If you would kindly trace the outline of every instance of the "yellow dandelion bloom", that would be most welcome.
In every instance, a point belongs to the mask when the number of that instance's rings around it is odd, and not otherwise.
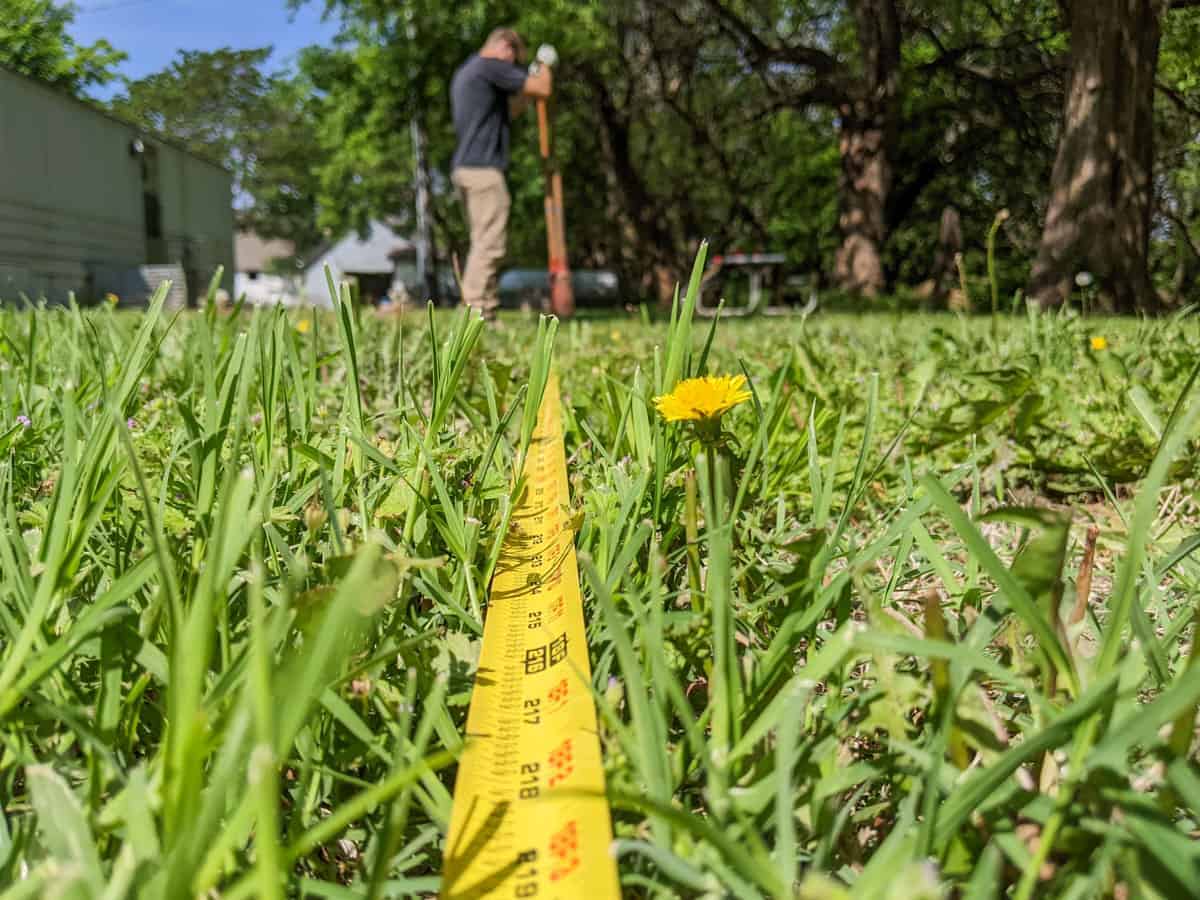
[[[717,419],[735,406],[751,398],[751,393],[746,388],[746,380],[743,375],[731,376],[709,376],[689,379],[679,382],[671,393],[655,398],[654,403],[659,413],[667,422],[688,421],[708,421]]]
[[[296,331],[302,334],[306,334],[310,331],[311,324],[308,319],[301,319],[296,326]]]
[[[1090,340],[1090,346],[1093,351],[1102,351],[1107,349],[1108,343],[1105,337],[1101,336],[1093,336]]]
[[[119,299],[118,295],[112,292],[110,292],[105,295],[105,302],[112,306],[119,304]]]

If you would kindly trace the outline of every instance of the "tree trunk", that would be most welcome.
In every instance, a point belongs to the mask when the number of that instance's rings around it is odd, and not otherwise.
[[[900,59],[900,25],[894,0],[858,0],[852,3],[863,71],[860,85],[839,108],[840,126],[839,151],[841,163],[839,191],[841,243],[835,261],[835,279],[844,290],[872,297],[886,287],[882,255],[887,236],[886,207],[892,183],[892,159],[897,130],[897,93]]]
[[[623,256],[633,256],[630,272],[643,274],[642,288],[653,293],[661,305],[669,305],[680,276],[673,252],[676,245],[662,216],[661,210],[639,172],[633,158],[630,121],[628,115],[619,109],[606,82],[596,73],[586,69],[584,74],[592,88],[601,126],[599,136],[606,172],[614,187],[626,238]]]
[[[1090,271],[1102,297],[1117,311],[1151,310],[1156,304],[1148,267],[1152,195],[1154,85],[1164,0],[1071,0],[1066,4],[1071,44],[1070,70],[1063,124],[1051,180],[1046,219],[1031,277],[1029,296],[1046,307],[1062,304],[1069,298],[1077,272]]]
[[[874,296],[885,288],[882,252],[887,235],[884,212],[891,179],[891,166],[887,155],[883,128],[870,122],[863,122],[847,108],[842,108],[839,146],[841,165],[839,188],[839,225],[842,237],[835,261],[835,279],[843,289],[866,296]]]
[[[933,268],[934,296],[939,302],[945,299],[955,282],[956,270],[956,259],[961,252],[963,243],[961,217],[957,209],[950,205],[943,208],[939,229],[938,247],[935,252]]]

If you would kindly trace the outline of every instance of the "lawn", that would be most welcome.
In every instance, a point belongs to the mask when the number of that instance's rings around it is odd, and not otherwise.
[[[488,593],[539,379],[551,356],[559,374],[591,660],[622,887],[627,896],[846,897],[1183,897],[1200,884],[1200,774],[1191,760],[1200,678],[1186,677],[1200,578],[1195,446],[1200,329],[1193,318],[1102,320],[1032,311],[1008,318],[876,314],[665,323],[626,315],[553,324],[513,314],[495,327],[447,313],[378,317],[341,307],[337,313],[0,310],[0,888],[0,897],[378,897],[434,894]],[[651,402],[685,375],[747,374],[754,396],[725,414],[723,440],[704,451],[687,425],[664,423]]]

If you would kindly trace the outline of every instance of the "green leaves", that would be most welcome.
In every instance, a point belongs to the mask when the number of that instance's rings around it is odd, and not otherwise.
[[[116,67],[126,59],[126,53],[116,49],[105,39],[88,45],[79,44],[71,34],[77,10],[74,6],[46,0],[3,0],[0,4],[0,63],[9,68],[78,95],[93,86],[106,84],[117,77]]]
[[[1056,671],[1077,685],[1077,679],[1062,640],[1047,610],[1039,608],[1028,586],[1038,590],[1051,589],[1060,570],[1066,535],[1065,525],[1060,517],[1023,511],[1015,518],[1050,523],[1052,527],[1038,542],[1022,562],[1020,568],[1007,569],[939,480],[927,475],[922,484],[984,572],[994,580],[1002,598],[1033,635],[1042,651],[1046,653]]]
[[[692,324],[699,295],[701,279],[704,271],[708,247],[707,242],[702,242],[694,260],[691,276],[681,304],[677,291],[671,314],[671,323],[667,333],[666,344],[667,355],[661,381],[658,385],[659,395],[669,393],[678,381],[692,375],[690,362],[693,352]]]
[[[51,860],[71,873],[66,877],[72,881],[79,881],[86,890],[84,896],[99,897],[105,884],[105,880],[91,830],[79,800],[64,780],[50,768],[41,765],[27,767],[26,772],[33,805],[39,821],[41,838]]]

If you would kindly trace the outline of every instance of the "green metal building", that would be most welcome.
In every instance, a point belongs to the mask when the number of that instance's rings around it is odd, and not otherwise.
[[[42,83],[0,68],[0,301],[14,301],[22,296],[63,303],[72,291],[83,303],[115,292],[123,303],[143,303],[161,280],[171,278],[174,306],[202,297],[217,266],[224,266],[223,287],[232,287],[234,226],[230,172]]]

